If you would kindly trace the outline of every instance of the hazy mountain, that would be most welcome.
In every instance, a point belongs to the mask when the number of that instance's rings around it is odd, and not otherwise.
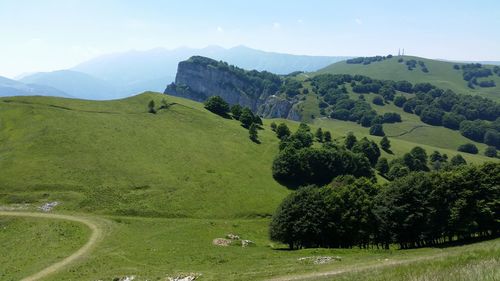
[[[119,94],[116,87],[108,82],[84,73],[68,70],[59,70],[61,71],[47,72],[42,72],[29,75],[21,79],[20,81],[26,83],[31,83],[56,88],[74,97],[86,99],[93,99],[97,100],[102,99],[111,99],[124,96]]]
[[[49,86],[33,84],[27,84],[0,76],[0,96],[4,97],[5,96],[20,96],[35,95],[50,96],[67,97],[71,96],[64,92]]]
[[[314,71],[333,63],[347,58],[345,57],[310,56],[284,54],[261,51],[242,46],[227,49],[216,46],[210,46],[202,49],[180,48],[171,50],[160,48],[144,51],[133,51],[116,54],[104,55],[75,66],[72,70],[82,72],[104,80],[114,85],[118,90],[120,94],[129,95],[148,90],[163,91],[168,84],[174,81],[179,61],[185,60],[194,55],[198,55],[226,61],[231,64],[247,69],[265,70],[279,74],[286,74],[297,70],[308,71]]]

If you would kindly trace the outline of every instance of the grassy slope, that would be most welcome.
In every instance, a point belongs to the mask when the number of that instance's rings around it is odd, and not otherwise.
[[[307,249],[296,251],[282,250],[282,246],[271,243],[268,239],[267,231],[268,219],[243,220],[177,219],[150,218],[110,217],[112,221],[111,232],[95,251],[91,253],[88,259],[74,266],[72,270],[64,271],[47,278],[48,281],[71,280],[112,280],[117,277],[135,276],[137,280],[164,280],[169,276],[185,273],[195,273],[202,274],[201,280],[264,280],[277,276],[306,273],[356,267],[362,265],[374,265],[383,263],[385,259],[400,260],[466,251],[470,251],[477,248],[491,248],[495,254],[499,253],[499,239],[480,244],[442,250],[429,248],[403,251],[393,249],[389,250],[329,249]],[[229,233],[239,234],[243,239],[255,240],[256,246],[244,248],[238,246],[218,247],[211,245],[214,238],[223,237]],[[343,261],[322,265],[318,265],[297,260],[299,258],[313,256],[340,256]]]
[[[68,256],[84,244],[89,234],[89,229],[84,225],[78,223],[46,219],[34,219],[3,217],[0,217],[0,280],[10,281],[19,280],[23,277],[36,272],[53,263],[58,261],[63,257]]]
[[[483,88],[477,87],[473,89],[468,88],[465,80],[463,80],[462,71],[453,69],[453,65],[457,63],[432,60],[418,57],[404,56],[404,61],[414,59],[423,61],[430,72],[426,73],[421,71],[418,65],[413,71],[409,71],[404,63],[397,63],[398,57],[394,57],[381,62],[372,63],[368,65],[356,64],[347,64],[345,61],[336,63],[318,71],[317,73],[348,74],[359,74],[368,76],[377,79],[383,79],[399,81],[400,80],[406,80],[413,83],[424,82],[428,82],[444,89],[450,89],[457,93],[464,94],[476,94],[496,100],[500,102],[500,77],[496,75],[488,77],[487,80],[494,80],[497,86],[490,88]]]
[[[256,145],[248,139],[248,131],[241,127],[237,121],[224,119],[207,111],[198,103],[172,97],[166,98],[171,102],[179,103],[155,115],[145,113],[147,103],[152,98],[158,102],[166,96],[158,94],[144,94],[124,100],[100,102],[53,98],[31,97],[5,98],[0,100],[0,171],[0,203],[36,202],[57,200],[63,202],[61,208],[72,210],[77,209],[85,211],[136,215],[182,217],[244,217],[269,216],[288,191],[272,179],[270,166],[277,149],[277,140],[269,129],[260,133],[262,144]]]
[[[202,280],[247,280],[264,279],[271,276],[310,272],[374,263],[387,258],[403,259],[441,252],[436,249],[422,249],[411,251],[312,249],[291,252],[272,249],[267,233],[269,219],[244,219],[270,214],[288,191],[272,180],[270,165],[277,151],[277,140],[268,127],[271,120],[265,120],[266,129],[259,133],[263,144],[257,145],[248,140],[248,132],[235,121],[224,119],[208,112],[198,103],[167,96],[168,101],[178,103],[156,115],[144,113],[147,102],[152,98],[158,102],[166,96],[155,94],[144,94],[128,99],[115,101],[99,102],[37,97],[5,98],[0,100],[0,140],[3,144],[0,150],[0,204],[22,202],[62,201],[55,211],[79,211],[112,214],[177,217],[191,217],[174,219],[154,218],[109,217],[114,221],[107,229],[107,236],[87,259],[48,278],[48,280],[109,280],[127,275],[136,275],[138,280],[154,280],[178,273],[198,272],[203,274]],[[219,248],[211,245],[212,239],[224,236],[228,233],[235,233],[256,242],[257,246],[250,248],[233,247]],[[320,125],[331,130],[335,138],[340,138],[348,131],[355,131],[360,136],[368,130],[350,122],[319,120],[313,126]],[[343,262],[329,265],[315,265],[296,261],[300,257],[316,255],[340,255]],[[398,154],[409,151],[416,143],[393,139],[394,151]],[[477,156],[466,156],[470,162],[483,162],[486,158]],[[298,126],[297,122],[287,121],[293,130]],[[38,228],[28,229],[25,234],[36,233]],[[429,152],[435,147],[424,146]]]

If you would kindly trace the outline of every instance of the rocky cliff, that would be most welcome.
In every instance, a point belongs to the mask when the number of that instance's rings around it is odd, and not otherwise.
[[[278,96],[282,81],[280,76],[268,72],[248,71],[242,69],[223,62],[219,62],[208,58],[196,56],[179,63],[175,83],[170,84],[165,91],[166,94],[187,98],[201,102],[205,101],[208,97],[216,95],[220,96],[231,105],[238,104],[249,108],[256,113],[264,117],[271,118],[286,118],[296,120],[300,120],[300,115],[295,109],[294,105],[295,101],[286,99]]]

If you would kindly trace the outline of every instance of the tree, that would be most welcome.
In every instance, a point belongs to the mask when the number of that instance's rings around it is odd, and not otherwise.
[[[254,123],[261,126],[263,125],[262,119],[257,115],[255,115],[254,118],[253,123]]]
[[[399,95],[400,96],[396,96],[394,100],[394,105],[398,106],[396,107],[401,107],[405,104],[407,100],[406,97]]]
[[[352,147],[356,144],[357,140],[353,133],[351,132],[349,132],[346,137],[345,142],[345,147],[348,149],[352,149]]]
[[[258,136],[257,125],[254,123],[253,122],[250,126],[249,131],[249,137],[253,142],[258,143],[259,143]]]
[[[428,169],[427,164],[428,157],[426,151],[422,148],[417,146],[413,148],[410,152],[405,154],[403,157],[403,161],[406,166],[411,170],[409,171],[429,171],[429,167]]]
[[[241,105],[237,104],[236,104],[231,107],[231,113],[234,119],[239,120],[240,117],[242,112],[242,108]]]
[[[229,104],[225,101],[219,96],[210,96],[205,102],[205,108],[210,111],[218,115],[225,117],[229,111]]]
[[[272,131],[275,132],[276,132],[277,128],[277,124],[273,121],[270,125]]]
[[[323,142],[324,138],[324,136],[323,132],[321,128],[318,128],[315,133],[316,140],[319,142]]]
[[[442,120],[442,125],[447,128],[453,129],[454,130],[458,130],[460,127],[460,123],[466,119],[462,116],[451,112],[447,112],[443,115]]]
[[[432,106],[430,106],[423,109],[420,114],[420,118],[422,122],[432,125],[440,125],[442,124],[442,120],[444,113],[442,110]]]
[[[450,159],[450,164],[453,166],[457,166],[466,165],[467,163],[465,159],[459,154],[458,154],[454,156]]]
[[[374,103],[372,104],[380,105],[382,105],[380,106],[384,105],[384,101],[382,97],[378,95],[374,97],[372,101]]]
[[[377,161],[380,156],[380,151],[377,145],[374,141],[369,140],[365,137],[355,143],[352,149],[353,152],[362,154],[366,156],[370,162],[373,167],[377,162]]]
[[[470,143],[465,143],[467,144],[460,145],[457,150],[461,152],[464,152],[472,154],[476,154],[478,153],[478,149],[474,144]]]
[[[488,146],[485,150],[484,155],[488,157],[495,158],[497,157],[497,152],[496,148],[492,146]]]
[[[497,148],[500,148],[500,134],[498,131],[492,130],[487,130],[484,136],[484,143],[489,144],[487,145],[493,146]]]
[[[155,104],[154,100],[151,100],[148,104],[148,112],[154,114],[156,113]]]
[[[285,123],[281,123],[277,126],[276,130],[276,134],[279,139],[282,140],[290,136],[291,134],[290,130],[286,124]]]
[[[325,236],[323,224],[328,220],[327,206],[318,188],[312,187],[305,187],[287,196],[279,206],[271,220],[270,227],[270,236],[271,240],[283,243],[288,245],[290,249],[299,249],[305,247],[309,247],[320,246],[318,242]]]
[[[393,180],[397,178],[403,177],[409,174],[410,172],[409,168],[406,166],[400,163],[396,162],[396,163],[390,165],[390,168],[386,176],[390,179]]]
[[[328,143],[332,141],[332,137],[330,132],[329,131],[325,131],[323,135],[324,135],[324,142]]]
[[[383,158],[379,158],[375,167],[376,169],[377,170],[383,175],[387,174],[389,171],[389,164],[387,159],[382,157]]]
[[[385,136],[385,132],[383,130],[383,126],[380,124],[375,124],[371,126],[369,131],[370,135],[381,136]]]
[[[161,105],[160,105],[159,109],[168,109],[170,106],[170,104],[168,104],[167,100],[163,98],[161,101]]]
[[[249,128],[254,122],[254,116],[251,110],[250,109],[245,107],[243,109],[239,119],[241,123],[244,128]]]
[[[385,136],[381,139],[380,143],[380,147],[385,151],[390,151],[391,145],[389,139],[388,140],[387,136]]]

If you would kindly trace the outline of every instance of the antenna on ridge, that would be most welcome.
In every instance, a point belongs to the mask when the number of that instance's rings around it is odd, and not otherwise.
[[[403,47],[402,55],[404,56],[405,50]]]
[[[401,49],[399,47],[398,52],[398,56],[401,56]]]

